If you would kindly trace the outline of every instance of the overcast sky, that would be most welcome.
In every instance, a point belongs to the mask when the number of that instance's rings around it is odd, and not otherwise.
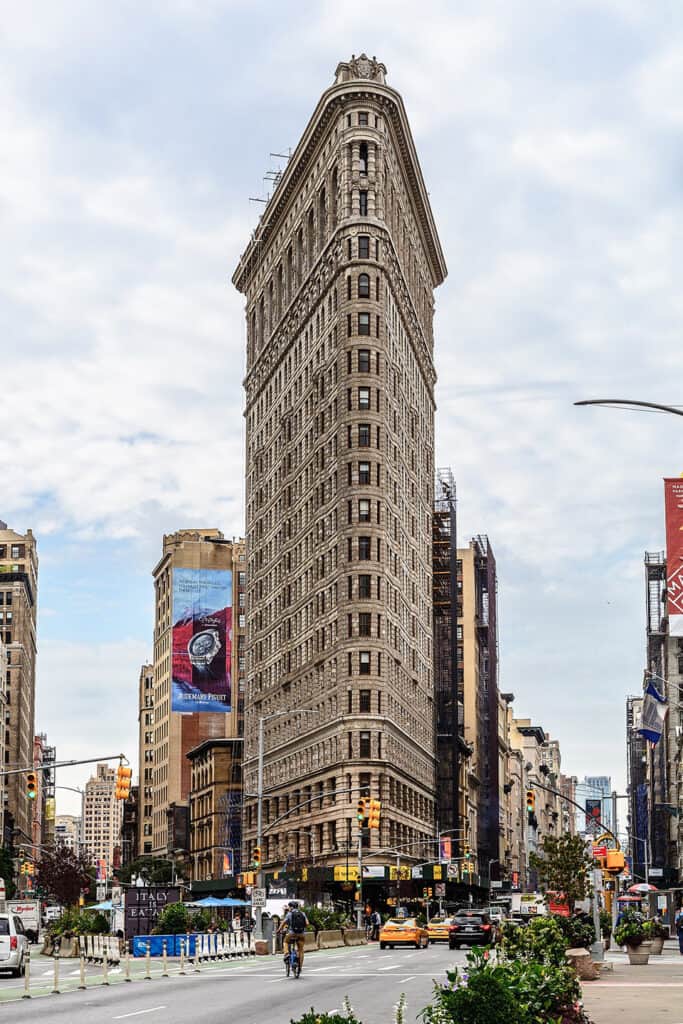
[[[452,467],[459,489],[459,541],[488,533],[498,561],[501,689],[514,692],[517,715],[531,717],[561,742],[566,772],[611,775],[624,787],[625,694],[638,691],[644,662],[644,551],[664,547],[662,477],[681,472],[682,422],[674,416],[573,408],[575,398],[614,396],[675,403],[681,399],[681,180],[683,165],[683,9],[676,2],[513,0],[271,3],[222,0],[121,0],[106,4],[1,0],[0,299],[3,401],[1,518],[20,531],[32,526],[40,547],[38,724],[65,759],[125,752],[137,759],[136,689],[139,666],[152,655],[152,577],[164,531],[214,525],[230,536],[243,534],[243,304],[229,280],[260,211],[248,198],[267,194],[263,174],[280,164],[268,155],[295,146],[338,61],[364,51],[387,64],[389,82],[404,98],[450,272],[436,296],[437,465]],[[89,771],[73,769],[58,776],[64,785],[82,785]],[[76,796],[61,792],[59,810],[79,810]]]

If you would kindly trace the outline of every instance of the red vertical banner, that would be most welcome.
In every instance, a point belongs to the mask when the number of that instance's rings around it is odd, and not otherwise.
[[[683,637],[683,478],[668,478],[664,480],[665,490],[666,554],[667,588],[667,613],[669,621],[669,636]]]

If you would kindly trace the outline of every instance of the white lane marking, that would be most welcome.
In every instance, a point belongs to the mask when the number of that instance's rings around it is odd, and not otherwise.
[[[116,1020],[124,1019],[157,1011],[165,1009],[167,1007],[163,1005],[131,1012],[126,1014],[115,1016],[111,1019]]]
[[[332,965],[330,966],[320,967],[316,969],[311,969],[306,973],[316,973],[324,971],[335,970],[337,969],[336,965]]]
[[[390,965],[378,968],[379,971],[386,971],[394,969],[398,969],[399,964],[393,964],[395,965]]]
[[[284,977],[278,977],[280,978],[271,979],[266,982],[270,984],[276,983],[280,983],[286,980],[289,980]]]
[[[408,982],[412,980],[414,980],[415,976],[408,976],[410,977],[402,978],[399,982],[400,984]]]

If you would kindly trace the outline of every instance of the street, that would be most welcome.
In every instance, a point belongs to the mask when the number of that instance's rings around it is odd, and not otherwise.
[[[51,995],[13,1003],[11,1010],[13,1022],[44,1020],[72,1024],[134,1019],[139,1016],[169,1024],[185,1024],[189,1021],[225,1023],[226,1014],[244,1024],[267,1021],[271,1024],[288,1024],[312,1007],[319,1011],[340,1010],[347,994],[362,1024],[389,1024],[401,991],[406,993],[409,1021],[415,1021],[420,1010],[429,1002],[434,979],[444,979],[446,967],[465,961],[466,951],[449,951],[446,945],[434,945],[425,950],[401,949],[381,951],[375,946],[325,951],[307,955],[301,979],[286,979],[280,957],[204,965],[200,974],[177,975],[177,963],[169,967],[170,978],[158,978],[159,964],[155,965],[157,976],[151,981],[138,980],[124,985],[122,974],[110,975],[110,987],[98,987],[95,977],[87,991],[68,991],[65,984],[60,996]],[[51,961],[44,958],[34,964],[35,987],[42,983],[42,991],[49,990]],[[18,1000],[24,985],[15,979],[1,977],[0,995],[7,999],[9,988]],[[76,961],[61,961],[61,977],[65,979],[79,967]],[[101,975],[101,968],[91,968],[88,975]],[[70,985],[78,985],[78,977],[68,977]],[[142,963],[135,963],[135,973],[142,973]]]

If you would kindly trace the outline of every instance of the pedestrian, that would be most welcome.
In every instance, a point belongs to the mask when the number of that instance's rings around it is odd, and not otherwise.
[[[678,938],[680,955],[683,955],[683,908],[679,908],[675,916],[675,928]]]
[[[379,937],[381,924],[381,917],[376,907],[371,914],[371,924],[372,928],[371,937],[371,941],[379,941]]]

